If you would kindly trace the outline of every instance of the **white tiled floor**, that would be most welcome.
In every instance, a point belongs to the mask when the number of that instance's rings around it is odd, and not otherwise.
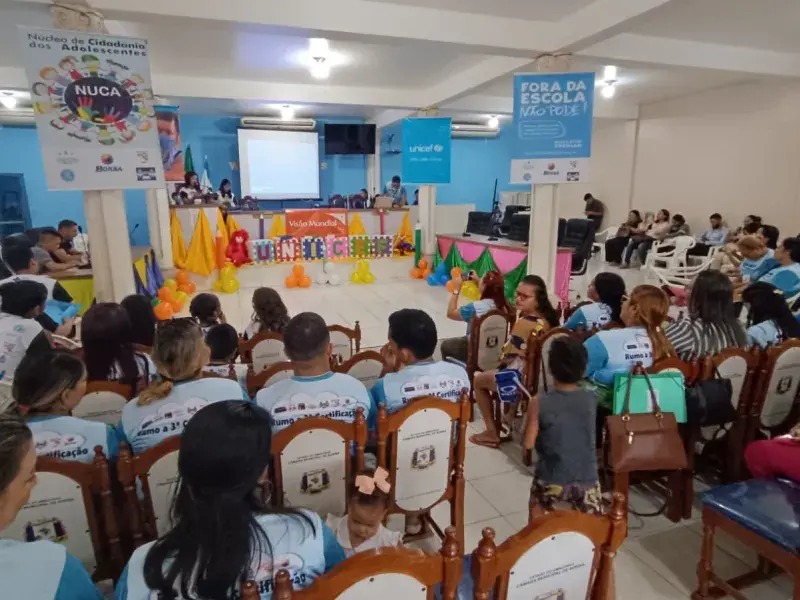
[[[629,536],[616,560],[617,597],[622,600],[676,600],[688,597],[697,584],[695,572],[701,544],[701,527],[696,510],[694,520],[675,525],[663,517],[641,518],[631,515],[629,521]],[[401,308],[416,307],[427,311],[435,319],[440,339],[464,334],[464,324],[447,320],[445,316],[448,294],[443,287],[430,287],[424,282],[408,278],[384,279],[374,285],[364,286],[345,284],[339,287],[313,287],[307,290],[279,290],[291,312],[316,311],[330,324],[337,323],[352,326],[359,320],[362,330],[362,348],[381,346],[386,340],[388,314]],[[531,473],[521,463],[519,446],[505,445],[502,450],[492,450],[468,444],[465,463],[466,491],[465,508],[467,553],[475,549],[484,527],[493,527],[498,544],[526,525]],[[718,535],[715,565],[722,576],[733,576],[746,571],[754,562],[754,554],[746,547],[723,535]],[[229,322],[241,330],[248,322],[251,314],[250,301],[253,289],[249,288],[232,295],[221,295],[221,301]],[[786,576],[748,590],[749,597],[765,600],[784,600],[791,595],[791,582]],[[603,268],[595,258],[586,275],[571,282],[571,299],[585,298],[587,285],[593,275]],[[652,511],[654,503],[647,497],[633,490],[630,505],[640,511]],[[638,270],[619,271],[631,288],[645,281],[644,273]],[[433,513],[440,524],[447,520],[448,510],[444,506]],[[424,548],[438,551],[438,542],[430,538],[418,544]],[[481,422],[469,424],[470,434],[481,430]],[[390,527],[402,527],[402,520],[391,519]]]

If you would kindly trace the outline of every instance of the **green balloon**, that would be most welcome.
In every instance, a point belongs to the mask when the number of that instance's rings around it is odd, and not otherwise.
[[[157,298],[153,298],[151,302],[152,306],[154,307],[160,304],[161,302],[161,300],[160,299],[156,297]]]

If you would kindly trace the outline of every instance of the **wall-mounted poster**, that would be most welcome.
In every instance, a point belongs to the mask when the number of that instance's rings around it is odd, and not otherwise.
[[[164,187],[164,179],[150,76],[148,42],[143,39],[101,35],[95,33],[20,27],[21,42],[48,187],[52,190],[103,190]]]
[[[177,106],[170,106],[160,105],[155,107],[158,131],[158,139],[161,152],[161,158],[166,182],[184,182],[184,168],[180,124]]]
[[[452,438],[452,426],[453,422],[447,413],[436,409],[425,409],[410,416],[397,431],[397,457],[395,499],[396,503],[402,510],[417,511],[430,507],[442,497],[449,484],[449,462]]]

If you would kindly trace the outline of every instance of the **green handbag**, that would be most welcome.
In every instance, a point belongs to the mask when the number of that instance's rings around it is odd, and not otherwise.
[[[662,412],[669,412],[674,413],[676,421],[680,423],[687,423],[687,412],[685,394],[685,388],[683,374],[678,372],[661,372],[663,373],[634,375],[624,374],[616,374],[614,378],[613,415],[619,415],[623,413],[627,391],[630,387],[630,413],[634,414],[649,413],[653,412],[653,393]]]

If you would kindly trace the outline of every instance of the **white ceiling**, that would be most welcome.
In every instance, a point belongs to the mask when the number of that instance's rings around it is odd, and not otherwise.
[[[292,0],[288,2],[257,2],[245,0],[165,0],[87,0],[90,5],[105,15],[109,33],[148,38],[155,94],[178,99],[186,112],[232,114],[274,114],[274,105],[287,103],[298,107],[298,116],[370,117],[380,124],[392,122],[422,107],[437,106],[459,118],[483,119],[486,114],[508,114],[511,110],[512,74],[532,70],[532,59],[544,52],[575,52],[574,69],[600,72],[606,63],[619,66],[618,94],[611,100],[598,98],[596,113],[600,118],[635,118],[641,105],[761,78],[800,78],[800,0],[491,0]],[[49,6],[41,0],[0,0],[0,88],[23,89],[26,85],[16,25],[50,27]],[[311,37],[325,37],[342,62],[326,81],[313,80],[301,58]]]

